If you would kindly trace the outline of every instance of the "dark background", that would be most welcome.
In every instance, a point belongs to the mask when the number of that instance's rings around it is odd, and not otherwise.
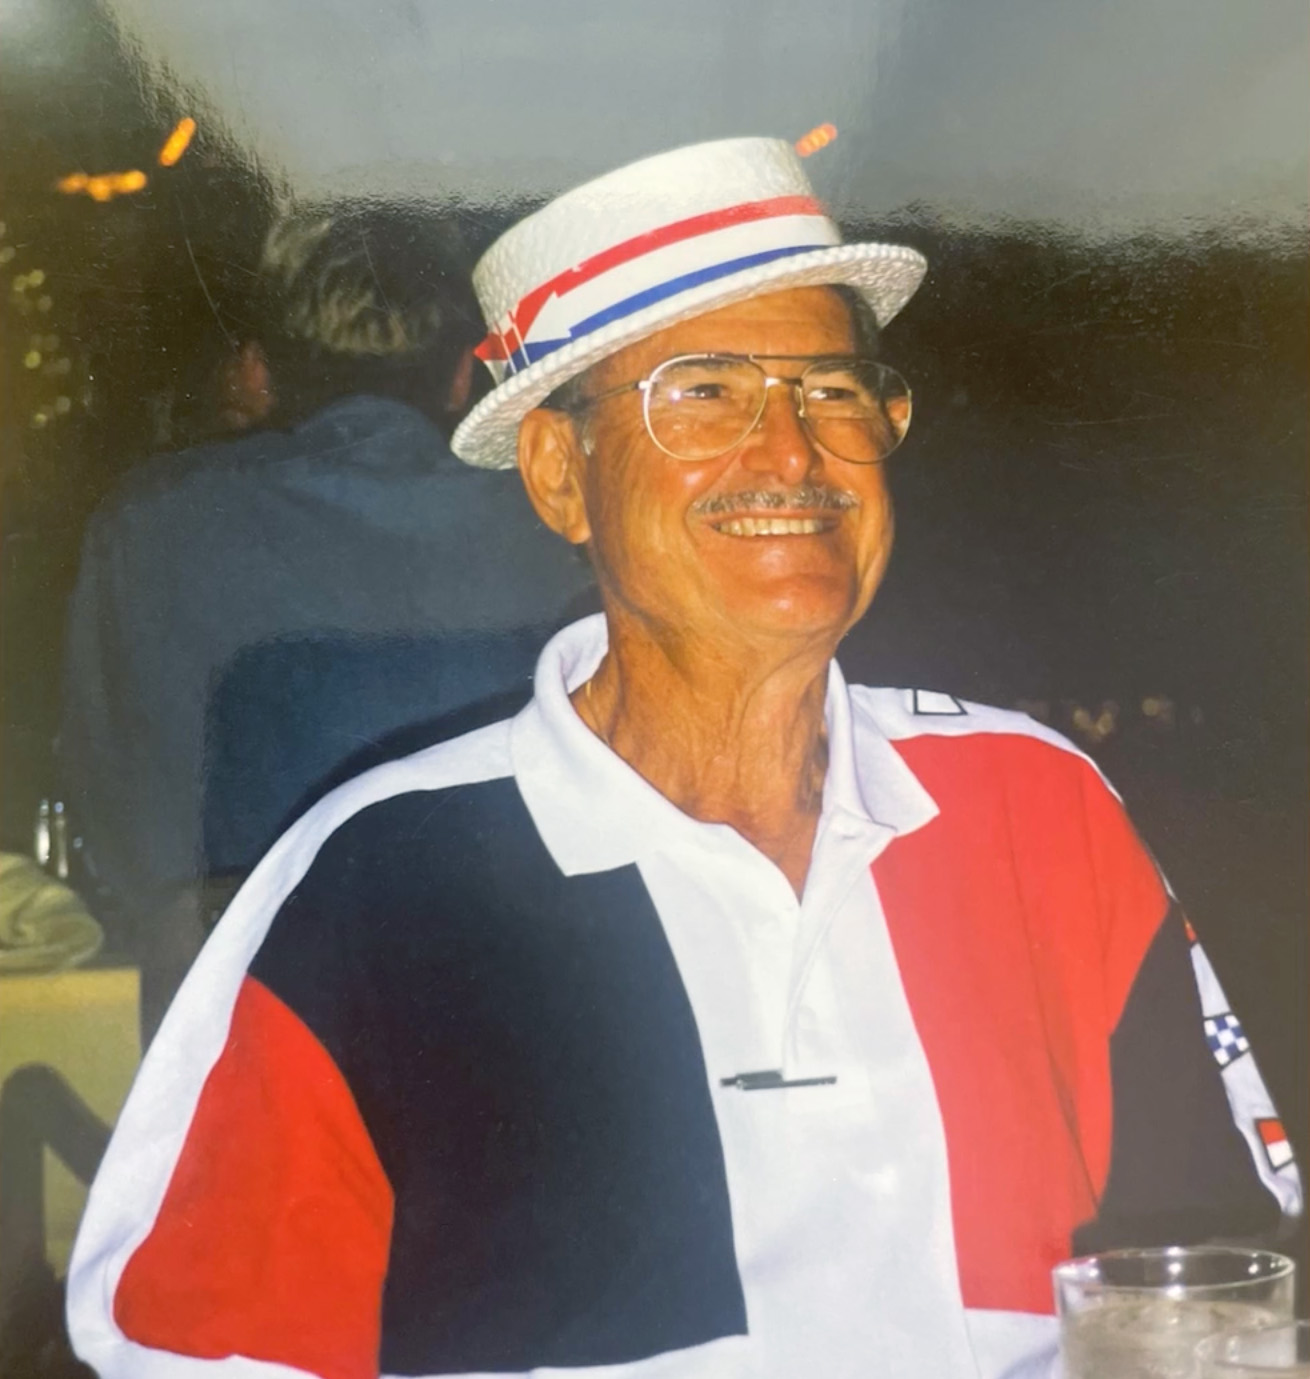
[[[915,386],[915,427],[894,464],[899,543],[883,593],[842,656],[854,679],[927,686],[1002,705],[1024,704],[1093,753],[1115,782],[1192,916],[1254,1043],[1302,1160],[1310,1145],[1307,1001],[1307,472],[1308,256],[1303,217],[1264,213],[1237,172],[1210,216],[1092,217],[1041,212],[1042,197],[1026,188],[1015,217],[932,196],[838,197],[851,235],[896,238],[924,250],[932,267],[924,289],[887,337],[885,351]],[[86,516],[119,475],[146,454],[185,447],[209,426],[207,378],[244,325],[257,246],[286,180],[213,118],[175,169],[157,170],[153,158],[176,118],[198,108],[196,93],[145,59],[90,0],[47,0],[40,32],[0,49],[0,514],[0,671],[4,847],[27,851],[36,799],[51,793],[63,612]],[[476,249],[544,192],[470,198],[465,177],[458,201],[431,184],[423,196],[464,218]],[[100,204],[53,190],[67,171],[147,168],[147,189]],[[598,130],[588,172],[673,142],[654,133],[637,150]],[[1165,105],[1135,135],[1186,142],[1186,113]],[[798,137],[806,128],[742,126],[715,112],[690,137],[769,132]],[[1304,200],[1305,167],[1283,161],[1282,189],[1295,205]],[[859,140],[878,151],[876,132],[845,123],[838,148]],[[828,93],[814,92],[813,124],[829,116]],[[738,79],[732,43],[715,38]],[[970,176],[986,185],[986,160]]]

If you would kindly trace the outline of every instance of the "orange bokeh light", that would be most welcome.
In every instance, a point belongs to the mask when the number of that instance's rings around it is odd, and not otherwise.
[[[128,195],[142,190],[148,185],[149,177],[140,168],[131,170],[90,175],[81,171],[68,174],[58,179],[55,184],[56,191],[66,195],[86,194],[93,201],[105,203],[120,195]],[[174,127],[158,154],[158,161],[161,166],[170,167],[177,163],[189,146],[196,131],[196,120],[186,116]]]
[[[188,147],[196,131],[196,121],[189,116],[179,121],[160,150],[158,161],[161,166],[170,167],[177,163]]]
[[[130,194],[141,190],[149,183],[146,174],[137,168],[127,171],[90,175],[80,172],[69,174],[59,179],[55,185],[59,192],[69,195],[84,193],[97,202],[106,202],[118,195]]]
[[[836,139],[838,132],[836,126],[830,123],[824,123],[810,131],[796,141],[795,148],[800,157],[805,157],[825,147]]]

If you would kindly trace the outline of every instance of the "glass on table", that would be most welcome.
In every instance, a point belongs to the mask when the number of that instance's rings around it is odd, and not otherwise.
[[[1108,1252],[1062,1263],[1053,1271],[1065,1379],[1194,1379],[1197,1344],[1214,1334],[1261,1327],[1292,1320],[1294,1263],[1288,1258],[1266,1251],[1222,1246],[1170,1247]]]
[[[1310,1379],[1310,1322],[1298,1321],[1251,1331],[1228,1332],[1208,1339],[1198,1346],[1198,1379]]]

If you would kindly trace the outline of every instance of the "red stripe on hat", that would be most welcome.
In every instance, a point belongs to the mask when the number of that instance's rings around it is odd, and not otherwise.
[[[604,272],[665,246],[730,226],[789,215],[826,215],[826,209],[813,197],[794,195],[741,204],[694,216],[641,234],[598,253],[533,289],[509,312],[515,332],[521,337],[526,334],[547,300],[553,295],[563,295]],[[492,330],[474,352],[483,360],[507,358],[512,349],[504,333]]]

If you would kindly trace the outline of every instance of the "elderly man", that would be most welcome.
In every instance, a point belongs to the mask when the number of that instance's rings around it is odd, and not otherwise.
[[[593,1367],[618,1376],[994,1376],[1044,1372],[1054,1347],[1049,1268],[1086,1239],[1147,1242],[1267,1228],[1300,1207],[1300,1185],[1253,1062],[1209,967],[1109,788],[1070,744],[1026,719],[932,694],[847,687],[832,657],[875,593],[891,550],[892,520],[883,464],[909,425],[909,389],[875,354],[878,332],[915,289],[924,265],[910,249],[839,243],[785,144],[748,139],[685,149],[635,165],[564,196],[499,240],[477,269],[497,386],[456,433],[456,451],[476,465],[518,467],[541,518],[591,556],[605,614],[567,629],[542,654],[532,704],[517,717],[361,776],[314,809],[265,859],[199,959],[148,1058],[92,1196],[69,1287],[73,1340],[101,1374],[259,1374],[553,1374]]]

